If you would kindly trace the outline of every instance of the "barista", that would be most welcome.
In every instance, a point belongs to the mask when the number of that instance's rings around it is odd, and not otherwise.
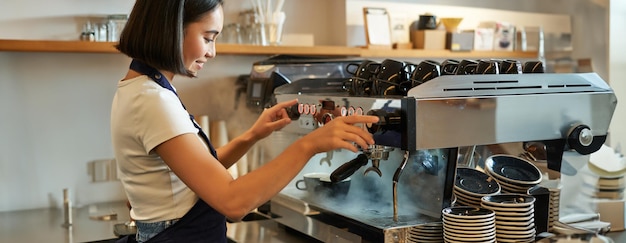
[[[173,78],[178,75],[195,77],[209,59],[215,57],[215,41],[223,27],[223,17],[222,0],[137,0],[116,49],[133,59],[128,72],[118,83],[112,106],[111,121],[112,140],[121,180],[132,209],[131,214],[137,225],[137,236],[124,238],[119,241],[158,242],[226,242],[226,217],[238,221],[251,210],[259,206],[276,194],[294,178],[312,156],[318,153],[343,148],[357,153],[357,146],[366,147],[374,143],[372,135],[353,124],[359,123],[375,123],[379,118],[371,116],[359,116],[339,117],[296,141],[275,158],[256,170],[235,179],[226,170],[242,157],[255,143],[292,122],[284,109],[297,104],[297,100],[283,102],[265,110],[251,128],[222,147],[214,149],[207,137],[181,103],[172,84]]]

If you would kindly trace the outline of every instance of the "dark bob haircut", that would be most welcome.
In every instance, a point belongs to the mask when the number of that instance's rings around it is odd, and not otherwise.
[[[185,27],[189,24],[197,21],[204,17],[204,15],[214,10],[219,6],[223,4],[223,0],[137,0],[131,12],[126,25],[121,33],[119,42],[116,46],[117,50],[134,59],[137,59],[159,70],[164,70],[183,75],[192,76],[183,63],[182,50],[184,31]]]

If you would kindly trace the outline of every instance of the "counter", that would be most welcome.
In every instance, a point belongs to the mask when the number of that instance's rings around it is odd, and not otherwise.
[[[100,203],[73,209],[73,225],[69,228],[63,227],[63,210],[51,208],[4,212],[0,212],[0,242],[27,242],[65,243],[103,241],[118,238],[114,233],[115,224],[125,224],[129,219],[128,211],[125,202],[119,202]],[[271,219],[229,223],[227,235],[231,242],[255,242],[288,243],[313,242],[310,238],[295,231],[287,229]],[[100,220],[89,218],[98,216],[114,214],[118,215],[112,220]]]
[[[115,224],[126,223],[129,219],[128,210],[124,202],[110,202],[95,204],[79,208],[74,208],[73,226],[69,228],[63,228],[63,211],[59,209],[35,209],[0,213],[0,242],[32,242],[65,243],[101,241],[116,238],[114,231]],[[286,243],[315,242],[317,241],[283,226],[271,219],[228,223],[227,235],[231,242],[257,242]],[[617,242],[626,242],[626,232],[609,232],[607,236]],[[110,220],[97,220],[89,217],[105,215],[117,212],[117,218]]]
[[[128,210],[126,206],[125,202],[113,202],[109,203],[100,203],[73,209],[73,223],[71,227],[67,228],[63,227],[64,218],[62,209],[50,208],[3,212],[0,213],[0,242],[41,242],[62,243],[85,242],[116,238],[113,232],[115,224],[125,223],[129,220]],[[90,216],[95,216],[110,215],[117,212],[117,217],[111,220],[99,220],[91,219]]]

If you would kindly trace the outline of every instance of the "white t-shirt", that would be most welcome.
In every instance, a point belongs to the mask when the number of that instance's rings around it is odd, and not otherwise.
[[[119,82],[112,104],[111,117],[111,129],[113,146],[118,166],[118,173],[132,207],[131,217],[137,220],[152,222],[181,218],[195,203],[198,199],[197,195],[185,185],[153,150],[158,145],[177,136],[188,133],[198,134],[199,130],[195,127],[189,118],[189,114],[183,107],[178,97],[172,92],[162,87],[145,75]]]

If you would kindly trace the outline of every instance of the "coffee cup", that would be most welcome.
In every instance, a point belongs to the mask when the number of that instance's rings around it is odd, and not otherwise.
[[[418,21],[418,30],[432,30],[437,28],[437,25],[436,16],[428,14],[424,14],[426,15],[420,15]]]
[[[296,188],[300,190],[304,190],[308,192],[308,197],[313,199],[320,198],[328,198],[343,199],[347,194],[349,190],[350,186],[350,178],[337,182],[332,182],[330,179],[330,174],[326,173],[308,173],[303,175],[303,179],[296,181]]]
[[[296,188],[300,190],[305,190],[309,193],[314,193],[315,188],[321,184],[320,179],[323,177],[329,177],[329,173],[308,173],[303,175],[303,179],[296,181]]]
[[[500,65],[499,62],[492,60],[480,60],[476,66],[474,74],[498,74],[500,73],[499,69]]]

